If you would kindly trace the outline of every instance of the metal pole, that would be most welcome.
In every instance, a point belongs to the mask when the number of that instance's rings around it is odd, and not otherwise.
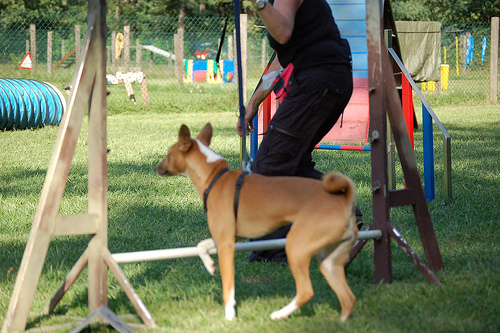
[[[246,144],[245,112],[243,92],[243,79],[242,66],[241,43],[241,34],[240,11],[240,4],[239,0],[235,0],[234,3],[235,28],[236,32],[236,43],[237,65],[238,88],[239,102],[239,115],[240,121],[242,128],[242,134],[240,148],[240,160],[241,168],[245,168],[245,165],[247,161]]]
[[[118,263],[131,263],[136,262],[160,260],[184,258],[191,257],[195,257],[199,256],[199,251],[197,247],[186,247],[184,248],[178,248],[158,250],[145,251],[122,253],[112,254],[112,258]],[[286,244],[286,239],[281,239],[267,240],[248,242],[235,243],[235,252],[241,252],[278,249],[284,248]],[[358,240],[377,239],[382,236],[382,232],[378,230],[371,230],[367,231],[362,231],[358,233]],[[217,254],[217,250],[215,248],[208,253],[212,255]]]

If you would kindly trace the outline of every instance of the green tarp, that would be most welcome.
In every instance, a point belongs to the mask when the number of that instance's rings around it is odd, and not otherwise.
[[[430,22],[396,21],[396,26],[397,36],[401,51],[402,60],[406,68],[415,82],[440,81],[441,49],[441,22]]]

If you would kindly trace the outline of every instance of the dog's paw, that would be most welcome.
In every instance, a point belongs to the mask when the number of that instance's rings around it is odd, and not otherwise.
[[[197,244],[198,254],[208,272],[212,275],[214,275],[216,271],[216,267],[214,259],[210,256],[209,251],[213,249],[216,249],[215,243],[213,239],[207,239],[202,241]]]
[[[280,320],[287,319],[289,315],[283,312],[283,310],[279,310],[272,313],[271,312],[270,319],[274,321],[276,320]]]
[[[227,320],[231,321],[235,319],[236,317],[236,312],[234,304],[227,304],[225,308],[225,316]]]
[[[299,307],[296,302],[296,298],[294,298],[294,300],[286,306],[279,310],[274,312],[270,315],[271,320],[278,320],[287,319],[291,313],[292,313],[298,309],[299,309]]]
[[[200,256],[204,265],[207,270],[212,276],[215,275],[216,271],[216,267],[215,262],[212,257],[211,258],[208,254],[205,258],[205,256]]]

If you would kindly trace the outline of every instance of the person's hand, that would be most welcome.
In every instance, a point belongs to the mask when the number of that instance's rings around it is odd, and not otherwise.
[[[247,134],[252,133],[255,129],[254,125],[253,124],[253,119],[256,112],[252,112],[255,110],[250,110],[248,105],[245,114],[245,125],[244,123],[245,129],[245,133]],[[240,136],[243,136],[243,128],[241,123],[241,119],[242,118],[238,117],[237,126],[237,131]]]
[[[245,116],[245,132],[247,135],[255,130],[255,128],[252,121],[248,121]],[[243,136],[243,129],[241,123],[241,118],[238,118],[237,125],[237,131],[240,136]]]

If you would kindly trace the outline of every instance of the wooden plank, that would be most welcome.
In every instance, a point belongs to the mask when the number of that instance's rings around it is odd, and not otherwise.
[[[88,309],[90,314],[96,311],[100,306],[107,306],[107,292],[108,288],[107,281],[108,271],[101,255],[108,245],[108,219],[107,192],[108,188],[107,181],[107,146],[106,85],[106,17],[105,6],[96,7],[95,11],[98,17],[92,33],[92,47],[93,57],[91,61],[95,62],[95,75],[89,109],[88,144],[89,153],[88,164],[88,213],[98,216],[98,231],[93,237],[88,246],[89,255],[88,266]]]
[[[60,301],[65,294],[70,288],[76,280],[77,278],[86,266],[88,262],[88,251],[86,250],[78,260],[67,275],[64,281],[60,286],[58,290],[44,309],[43,313],[49,315],[47,314],[52,314],[53,310]]]
[[[102,254],[105,262],[115,277],[136,310],[138,314],[146,325],[150,328],[156,328],[157,325],[154,319],[144,304],[119,266],[113,258],[111,254],[108,249],[104,249]]]
[[[74,55],[76,52],[76,48],[74,48],[69,52],[54,66],[54,70],[56,69],[62,64],[70,57]]]
[[[371,143],[371,167],[372,173],[371,180],[373,215],[373,222],[370,228],[381,230],[383,234],[382,238],[374,243],[375,279],[377,283],[383,282],[392,283],[392,269],[390,236],[387,231],[390,225],[389,203],[386,196],[387,186],[387,134],[385,86],[383,80],[384,69],[382,55],[387,53],[384,44],[382,35],[383,31],[381,2],[377,0],[369,0],[367,3],[366,12],[368,59],[370,65],[369,78],[370,108],[370,132],[369,136]]]
[[[59,236],[82,235],[88,235],[97,233],[98,228],[97,224],[98,220],[98,216],[94,214],[78,214],[76,215],[57,216],[55,222],[54,231],[52,232],[52,236]]]

